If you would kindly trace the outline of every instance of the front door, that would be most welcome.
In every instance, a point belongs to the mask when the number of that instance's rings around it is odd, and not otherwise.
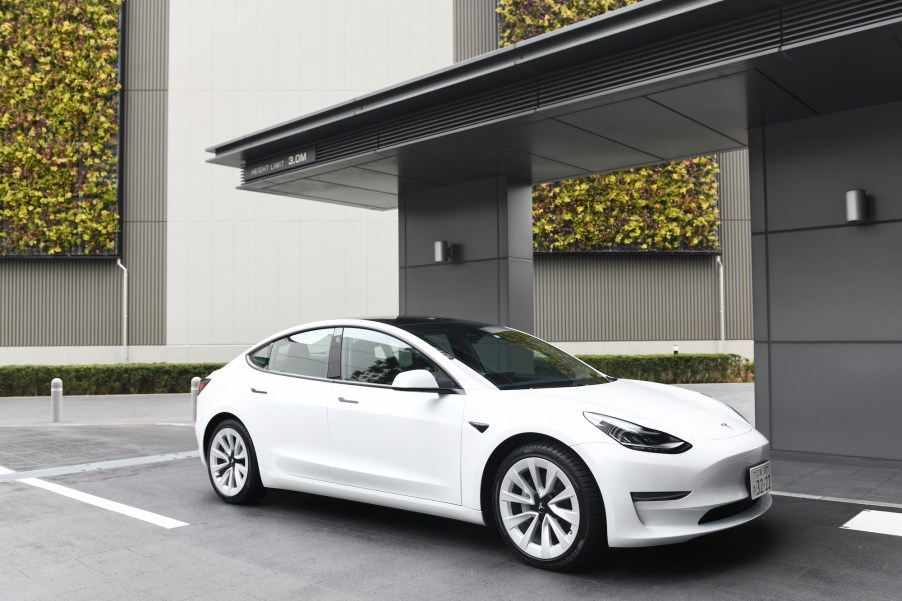
[[[390,386],[396,374],[411,369],[429,369],[438,376],[447,378],[431,360],[405,342],[374,330],[345,327],[341,347],[341,376],[331,388],[329,407],[329,428],[333,481],[341,484],[460,505],[460,431],[466,396],[462,395],[393,390]]]

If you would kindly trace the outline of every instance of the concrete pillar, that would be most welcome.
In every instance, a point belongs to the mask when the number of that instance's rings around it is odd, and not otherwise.
[[[399,195],[400,313],[406,315],[450,317],[507,325],[529,332],[534,330],[532,238],[532,183],[499,176],[418,190],[404,191]],[[435,263],[435,242],[442,239],[451,245],[454,257],[447,263]]]

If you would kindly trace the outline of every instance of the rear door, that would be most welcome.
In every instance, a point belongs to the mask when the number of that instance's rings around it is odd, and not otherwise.
[[[333,327],[296,333],[276,341],[258,352],[249,355],[250,363],[258,369],[251,377],[250,396],[254,399],[252,420],[255,428],[251,433],[260,455],[262,445],[272,467],[279,473],[299,477],[326,480],[330,479],[327,407],[333,382],[327,378],[329,354],[333,335]]]

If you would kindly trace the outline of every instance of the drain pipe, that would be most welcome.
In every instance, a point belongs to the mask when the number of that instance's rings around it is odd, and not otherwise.
[[[719,332],[720,336],[718,346],[720,354],[724,353],[725,339],[725,294],[724,271],[724,267],[721,256],[717,255],[716,260],[718,269],[719,289]]]
[[[122,305],[122,335],[123,361],[126,365],[129,361],[128,342],[128,271],[121,261],[121,259],[117,259],[117,266],[122,270],[123,274]]]

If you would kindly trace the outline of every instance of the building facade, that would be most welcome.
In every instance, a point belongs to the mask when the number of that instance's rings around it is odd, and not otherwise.
[[[61,364],[65,363],[226,361],[262,336],[297,323],[339,315],[390,315],[398,312],[396,211],[384,212],[236,192],[237,173],[206,163],[208,145],[269,123],[289,119],[452,64],[453,6],[449,0],[310,0],[305,2],[202,0],[126,0],[123,4],[124,23],[122,80],[124,87],[122,146],[123,237],[122,264],[127,271],[127,292],[123,269],[110,259],[0,259],[0,364]],[[127,294],[127,317],[122,303]]]
[[[262,336],[297,323],[334,316],[397,314],[399,305],[397,213],[237,191],[238,173],[206,162],[208,146],[480,55],[497,47],[495,0],[309,0],[305,1],[126,0],[123,5],[122,261],[106,259],[0,259],[0,364],[225,361]],[[720,154],[724,296],[721,304],[719,265],[715,256],[535,255],[535,332],[574,352],[617,353],[670,352],[674,343],[684,352],[736,352],[752,356],[747,152],[740,150]]]

